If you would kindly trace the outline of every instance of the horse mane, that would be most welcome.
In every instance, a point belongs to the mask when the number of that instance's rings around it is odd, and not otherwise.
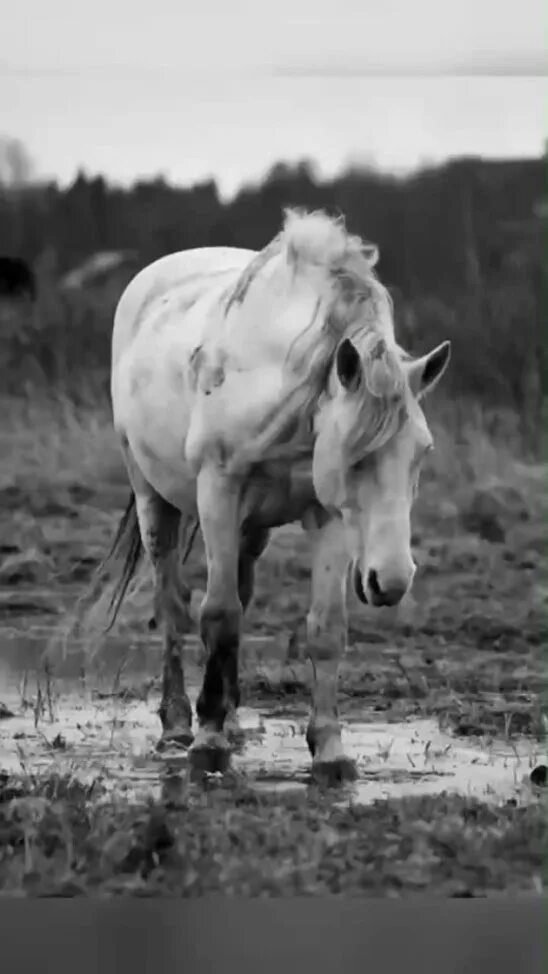
[[[232,468],[263,460],[280,458],[295,459],[312,451],[314,417],[323,397],[329,396],[334,357],[340,341],[345,336],[352,338],[362,359],[364,381],[348,437],[351,462],[377,448],[395,432],[402,420],[406,383],[401,363],[401,352],[394,338],[392,299],[373,271],[379,257],[377,247],[348,232],[341,217],[334,218],[321,211],[309,212],[287,209],[281,232],[255,257],[241,275],[229,299],[227,309],[237,302],[242,302],[256,277],[271,259],[285,256],[291,274],[316,275],[318,295],[311,319],[289,347],[286,363],[289,378],[286,398],[266,418],[256,436],[232,457]]]

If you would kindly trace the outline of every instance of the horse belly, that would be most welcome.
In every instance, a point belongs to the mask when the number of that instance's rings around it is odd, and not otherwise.
[[[182,457],[177,459],[176,450],[178,444],[175,440],[171,443],[167,442],[165,436],[160,447],[156,439],[148,439],[140,435],[136,438],[128,437],[131,452],[142,474],[155,491],[175,507],[186,513],[194,513],[196,509],[196,483],[195,478]]]

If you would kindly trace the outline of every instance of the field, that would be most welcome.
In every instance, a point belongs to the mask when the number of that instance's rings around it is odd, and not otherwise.
[[[546,586],[540,570],[546,512],[545,468],[519,458],[519,437],[511,416],[496,438],[488,417],[474,411],[454,413],[440,401],[426,409],[436,436],[436,452],[424,474],[414,522],[418,574],[412,600],[396,611],[351,606],[351,645],[340,671],[340,707],[348,747],[358,758],[359,780],[350,790],[321,789],[307,780],[309,763],[302,733],[308,710],[308,673],[302,633],[308,598],[308,562],[305,537],[293,527],[278,532],[260,563],[255,600],[247,616],[242,678],[245,743],[227,776],[191,781],[184,756],[161,758],[154,753],[160,640],[146,628],[151,611],[150,580],[145,573],[131,595],[117,631],[91,652],[74,637],[61,651],[63,625],[110,542],[127,493],[106,409],[36,398],[4,401],[0,452],[11,459],[0,473],[0,889],[4,895],[200,895],[209,891],[246,895],[323,894],[402,896],[427,891],[448,897],[541,890],[545,827],[546,752],[541,648],[546,636]],[[204,587],[204,555],[198,543],[188,565],[196,601]],[[193,694],[198,687],[201,653],[196,641],[189,641],[187,667]]]

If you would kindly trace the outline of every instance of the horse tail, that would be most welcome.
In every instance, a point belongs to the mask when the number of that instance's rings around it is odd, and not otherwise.
[[[135,575],[143,556],[144,552],[136,510],[135,496],[132,491],[124,513],[121,518],[110,550],[96,571],[96,577],[101,589],[106,581],[106,577],[110,574],[113,587],[108,608],[108,622],[104,629],[105,633],[109,632],[115,622],[130,583]],[[121,564],[117,579],[111,578]]]
[[[86,657],[95,655],[102,637],[109,633],[115,623],[131,582],[135,577],[143,559],[144,551],[137,514],[135,496],[132,492],[120,521],[109,552],[98,566],[86,590],[78,600],[74,611],[54,636],[45,654],[56,656],[59,649],[66,658],[71,638],[77,637]],[[199,520],[188,517],[185,527],[192,528],[183,559],[183,564],[187,560],[194,543],[199,526]]]
[[[130,584],[136,573],[142,559],[144,552],[136,510],[135,496],[132,492],[120,521],[109,552],[98,566],[87,589],[79,599],[72,619],[65,635],[65,654],[67,647],[67,639],[78,632],[82,636],[91,630],[98,635],[106,635],[113,627]],[[106,614],[106,621],[102,626],[98,620],[104,621]]]

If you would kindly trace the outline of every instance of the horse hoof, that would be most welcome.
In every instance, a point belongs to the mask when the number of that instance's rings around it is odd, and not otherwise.
[[[245,742],[245,731],[242,729],[236,716],[231,716],[226,719],[224,726],[224,730],[227,740],[231,746],[236,749],[241,749]]]
[[[345,756],[340,757],[332,760],[319,760],[312,763],[312,777],[315,783],[330,787],[336,786],[357,780],[357,767],[355,761]]]
[[[184,728],[174,728],[164,731],[156,746],[157,751],[161,752],[171,748],[183,749],[187,750],[193,744],[194,736],[190,728],[182,727]]]
[[[197,772],[212,774],[219,773],[223,774],[229,768],[231,751],[225,734],[213,733],[197,739],[189,751],[189,761],[193,770]]]
[[[230,763],[230,750],[222,748],[200,746],[189,751],[189,760],[193,771],[202,774],[214,774],[218,773],[223,774],[227,771]]]

